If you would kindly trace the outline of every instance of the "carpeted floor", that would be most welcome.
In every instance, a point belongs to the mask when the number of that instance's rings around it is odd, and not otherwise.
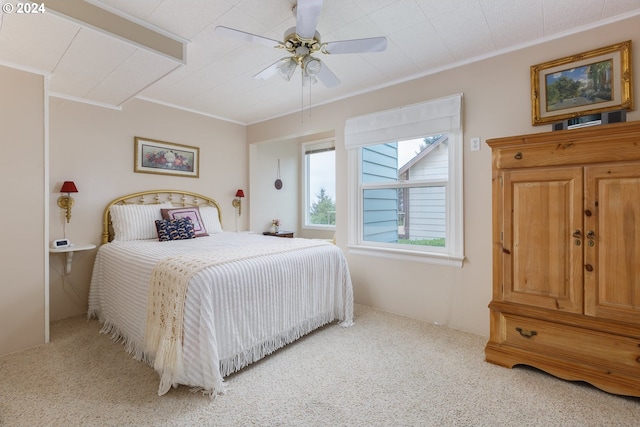
[[[242,426],[527,426],[640,426],[640,399],[610,395],[586,384],[563,381],[531,368],[506,369],[484,362],[485,338],[393,315],[363,306],[356,306],[356,325],[350,329],[331,325],[315,332],[253,365],[227,378],[228,393],[213,399],[180,387],[161,397],[157,396],[158,377],[151,368],[130,358],[121,344],[100,333],[99,322],[77,317],[52,323],[50,344],[0,358],[0,426]]]

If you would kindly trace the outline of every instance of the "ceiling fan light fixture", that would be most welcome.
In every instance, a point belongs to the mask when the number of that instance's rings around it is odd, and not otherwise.
[[[296,61],[292,58],[288,58],[281,61],[277,68],[278,74],[282,79],[289,81],[293,75],[295,71],[297,65]]]
[[[322,65],[320,60],[309,55],[303,61],[303,67],[307,75],[314,76],[319,72]]]
[[[305,73],[302,78],[302,85],[305,87],[311,86],[317,83],[317,78],[313,75],[309,75]]]

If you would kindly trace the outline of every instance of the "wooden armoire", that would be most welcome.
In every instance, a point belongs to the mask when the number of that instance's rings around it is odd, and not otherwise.
[[[490,306],[490,339],[485,349],[486,361],[510,368],[518,364],[530,365],[563,379],[585,381],[603,390],[616,394],[640,396],[640,121],[493,139],[486,142],[492,148],[493,270],[493,294]]]

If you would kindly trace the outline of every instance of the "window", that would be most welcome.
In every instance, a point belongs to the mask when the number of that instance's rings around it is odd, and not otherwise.
[[[345,143],[348,150],[350,187],[349,202],[349,248],[351,252],[461,266],[463,258],[462,217],[462,132],[459,125],[460,95],[347,120]]]
[[[336,198],[335,171],[335,144],[334,140],[309,143],[303,145],[305,188],[305,192],[303,212],[305,216],[304,223],[304,228],[335,229],[336,211],[335,202]]]

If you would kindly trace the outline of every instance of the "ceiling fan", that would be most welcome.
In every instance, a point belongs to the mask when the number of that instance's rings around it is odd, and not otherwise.
[[[245,41],[286,50],[291,55],[281,58],[254,76],[254,78],[265,80],[277,74],[286,80],[290,80],[298,66],[301,70],[303,85],[315,84],[319,79],[327,88],[336,86],[341,83],[337,76],[318,58],[313,55],[319,52],[325,54],[340,54],[378,52],[385,50],[387,45],[387,37],[381,37],[336,41],[325,43],[321,42],[320,35],[316,30],[322,6],[324,0],[299,0],[292,10],[296,18],[296,26],[289,29],[285,32],[283,42],[223,26],[217,26],[215,30],[218,34]]]

